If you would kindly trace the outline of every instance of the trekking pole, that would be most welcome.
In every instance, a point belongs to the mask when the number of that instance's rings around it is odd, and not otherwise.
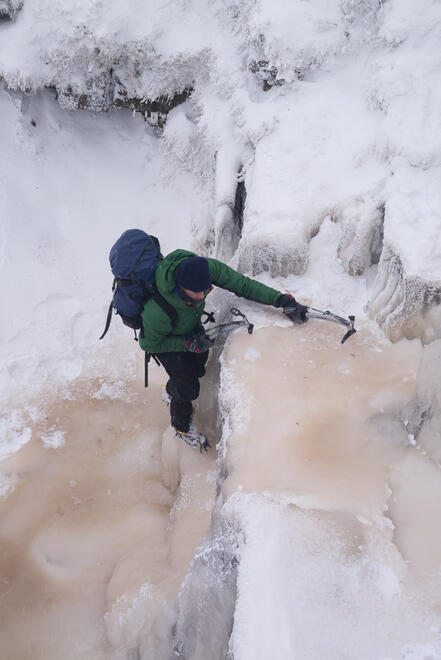
[[[237,316],[241,317],[241,320],[233,321],[228,322],[219,324],[205,331],[205,333],[210,339],[214,339],[221,334],[230,332],[236,328],[242,326],[247,327],[248,333],[252,334],[254,328],[253,324],[249,322],[245,315],[236,308],[232,307],[230,311],[233,316]]]
[[[354,326],[355,320],[355,315],[349,315],[347,319],[341,317],[329,311],[322,311],[309,307],[308,306],[306,313],[306,318],[313,318],[317,319],[326,320],[342,325],[348,328],[348,330],[342,339],[340,344],[342,344],[351,336],[357,332]]]

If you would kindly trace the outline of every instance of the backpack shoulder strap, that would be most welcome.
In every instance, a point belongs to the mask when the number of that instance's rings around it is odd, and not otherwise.
[[[150,288],[151,297],[159,306],[169,317],[171,321],[172,325],[172,329],[176,326],[178,318],[177,312],[172,306],[159,292],[155,286]],[[151,356],[159,366],[160,362],[154,354],[146,351],[145,356],[145,387],[148,387],[148,368]],[[143,334],[143,326],[141,329],[142,336]]]
[[[151,297],[158,305],[170,318],[172,325],[172,329],[176,326],[178,319],[178,315],[176,310],[159,292],[155,285],[152,289]]]
[[[107,332],[110,326],[112,318],[112,314],[114,305],[113,304],[113,300],[112,300],[109,307],[106,322],[105,328],[103,334],[100,336],[99,340],[103,339]]]

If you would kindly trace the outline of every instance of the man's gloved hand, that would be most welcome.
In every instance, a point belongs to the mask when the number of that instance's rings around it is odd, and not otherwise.
[[[186,350],[190,352],[198,353],[199,354],[205,352],[214,345],[214,339],[210,339],[203,330],[198,330],[198,331],[189,336],[186,340]]]
[[[283,313],[289,317],[292,321],[299,323],[305,323],[308,319],[306,315],[307,307],[297,302],[293,296],[289,294],[282,294],[277,301],[277,307],[283,307]]]

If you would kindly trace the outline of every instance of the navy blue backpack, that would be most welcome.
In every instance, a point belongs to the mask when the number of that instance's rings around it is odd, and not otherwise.
[[[163,259],[158,239],[139,229],[131,229],[124,232],[110,250],[109,259],[111,268],[114,278],[112,289],[113,297],[109,307],[105,329],[100,339],[105,336],[110,326],[113,312],[119,315],[123,323],[135,331],[135,339],[137,340],[136,330],[140,330],[142,337],[143,333],[141,314],[145,303],[152,297],[167,314],[175,326],[177,319],[177,312],[158,292],[155,283],[155,274],[158,263]]]

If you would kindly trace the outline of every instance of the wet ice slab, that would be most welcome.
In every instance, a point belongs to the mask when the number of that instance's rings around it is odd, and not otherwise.
[[[79,660],[98,660],[165,657],[172,648],[171,631],[174,601],[196,546],[208,531],[213,501],[215,451],[201,455],[178,442],[169,428],[169,414],[159,395],[165,374],[160,370],[152,370],[151,385],[147,391],[133,383],[121,383],[117,386],[89,381],[78,385],[67,399],[53,401],[32,428],[32,439],[17,452],[0,463],[1,474],[10,476],[13,486],[6,497],[0,498],[0,656],[12,660]]]
[[[222,513],[240,522],[245,537],[239,553],[238,595],[231,646],[236,660],[297,657],[307,660],[402,658],[417,660],[434,660],[440,658],[440,605],[441,525],[437,511],[441,493],[441,471],[434,458],[424,452],[408,429],[402,411],[416,395],[416,376],[422,350],[417,340],[379,346],[368,333],[360,332],[341,347],[337,327],[310,323],[290,328],[263,328],[250,337],[242,332],[233,337],[223,358],[222,398],[228,421],[224,434],[227,475],[223,490],[227,501]]]

